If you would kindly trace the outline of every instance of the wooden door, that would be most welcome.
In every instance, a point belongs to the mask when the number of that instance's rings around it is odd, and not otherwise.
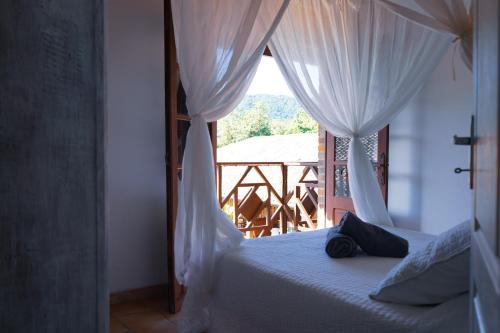
[[[475,2],[474,19],[474,79],[475,101],[475,130],[472,134],[473,152],[473,191],[474,195],[473,210],[473,227],[471,257],[471,270],[472,274],[470,310],[471,316],[471,332],[500,332],[500,236],[499,213],[499,171],[498,167],[499,151],[498,141],[499,121],[499,62],[500,58],[499,47],[500,30],[499,23],[500,8],[498,0],[479,0]]]
[[[353,201],[350,195],[347,170],[347,158],[350,139],[348,138],[337,137],[327,134],[326,147],[326,189],[325,193],[326,197],[326,217],[327,225],[337,224],[345,211],[354,211]],[[365,148],[376,170],[378,178],[385,201],[387,204],[387,194],[388,188],[387,184],[388,178],[388,148],[389,128],[388,126],[377,133],[362,139]]]
[[[164,7],[165,41],[165,105],[166,149],[165,160],[166,164],[167,212],[167,243],[168,301],[169,311],[174,314],[180,310],[186,289],[178,283],[175,276],[174,236],[175,232],[176,212],[178,200],[178,182],[182,177],[182,162],[186,141],[187,133],[190,126],[191,117],[188,115],[188,111],[186,105],[186,95],[179,77],[179,71],[177,62],[170,1],[166,0]],[[214,161],[216,160],[217,132],[216,122],[208,124],[213,146]]]

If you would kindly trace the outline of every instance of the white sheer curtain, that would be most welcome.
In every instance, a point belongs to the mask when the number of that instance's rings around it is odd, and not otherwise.
[[[412,21],[432,29],[450,34],[455,37],[454,42],[459,43],[460,47],[460,56],[470,71],[472,67],[472,30],[473,26],[471,8],[471,0],[379,0],[389,9],[399,15]]]
[[[356,212],[365,221],[377,224],[392,225],[370,161],[364,150],[360,138],[370,135],[384,127],[408,102],[418,91],[440,61],[447,46],[447,39],[442,35],[412,23],[390,12],[380,4],[366,0],[310,0],[306,1],[292,1],[271,39],[270,49],[295,96],[318,123],[333,135],[351,138],[348,157],[348,174],[350,189]]]
[[[236,2],[231,0],[172,0],[171,4],[180,77],[187,96],[187,109],[192,119],[184,152],[182,180],[179,184],[179,198],[175,237],[175,260],[176,276],[179,282],[189,288],[184,301],[179,326],[181,332],[202,332],[208,324],[207,302],[212,280],[213,269],[217,253],[238,246],[243,236],[220,209],[216,194],[214,163],[207,122],[216,120],[231,112],[243,97],[253,77],[266,45],[288,4],[288,0],[240,0]]]

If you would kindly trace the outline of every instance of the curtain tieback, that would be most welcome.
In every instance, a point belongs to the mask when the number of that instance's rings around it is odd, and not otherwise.
[[[454,43],[458,41],[462,41],[471,36],[473,32],[472,18],[470,17],[468,17],[468,21],[464,30],[459,34],[458,33],[452,43]]]
[[[189,116],[191,117],[190,123],[191,122],[198,121],[196,122],[202,121],[206,122],[206,121],[201,114],[195,114],[197,115],[193,115]]]
[[[350,136],[351,139],[357,139],[361,138],[359,134],[357,133],[352,133]]]

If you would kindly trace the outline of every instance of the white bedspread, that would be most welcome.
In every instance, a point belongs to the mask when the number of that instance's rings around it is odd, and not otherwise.
[[[468,323],[468,296],[464,295],[438,306],[417,307],[382,303],[370,299],[368,295],[400,259],[372,257],[361,255],[353,258],[335,259],[329,258],[324,251],[325,230],[249,240],[233,253],[227,254],[218,262],[214,290],[211,300],[211,333],[322,332],[466,332]],[[392,232],[399,234],[410,242],[410,252],[420,248],[434,237],[429,235],[412,231],[394,228],[386,228]]]

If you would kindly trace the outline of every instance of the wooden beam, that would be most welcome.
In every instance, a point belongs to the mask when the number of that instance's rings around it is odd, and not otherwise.
[[[252,168],[253,167],[249,166],[247,168],[236,184],[233,188],[227,195],[223,201],[222,199],[221,208],[227,203],[227,202],[241,182],[242,182],[251,170]]]
[[[282,203],[283,205],[287,204],[283,201],[287,195],[288,189],[288,166],[284,165],[281,166],[282,180]],[[287,218],[284,208],[281,213],[280,220],[280,225],[281,233],[283,234],[287,233]]]
[[[283,203],[283,199],[282,198],[274,188],[270,182],[258,166],[254,166],[254,168],[256,171],[268,185],[270,187],[271,191],[280,202],[281,203]]]
[[[308,215],[307,211],[300,200],[296,202],[296,204],[305,217],[306,222],[311,229],[315,229],[315,226],[313,222],[309,216],[309,213]]]

